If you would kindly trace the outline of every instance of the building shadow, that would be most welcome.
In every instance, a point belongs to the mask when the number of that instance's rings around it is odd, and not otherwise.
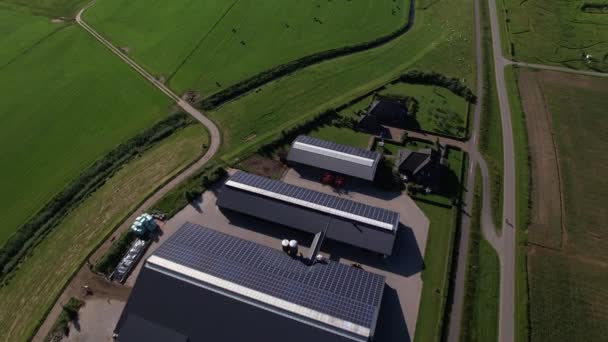
[[[411,342],[411,338],[407,326],[404,313],[400,305],[400,301],[396,290],[385,284],[385,287],[383,297],[378,318],[374,340],[376,342]]]
[[[326,240],[323,246],[322,251],[329,254],[331,260],[347,259],[357,263],[361,264],[364,269],[368,266],[406,277],[409,277],[422,271],[425,267],[423,258],[414,234],[411,228],[400,224],[394,246],[392,255],[387,258],[384,258],[375,253],[335,241],[330,240]]]

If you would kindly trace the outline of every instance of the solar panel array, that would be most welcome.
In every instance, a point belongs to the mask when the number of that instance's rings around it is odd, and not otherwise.
[[[289,184],[279,181],[240,171],[231,176],[228,180],[288,197],[348,213],[384,223],[392,226],[395,232],[399,224],[399,214],[389,210],[368,205],[357,202]]]
[[[381,300],[385,280],[383,276],[331,261],[325,264],[318,263],[313,266],[308,266],[280,251],[187,222],[157,250],[154,255],[196,270],[322,313],[369,328],[373,325]]]
[[[307,136],[299,135],[294,142],[300,143],[319,147],[351,155],[369,159],[374,160],[379,159],[380,155],[376,152],[371,151],[346,145],[339,144]]]

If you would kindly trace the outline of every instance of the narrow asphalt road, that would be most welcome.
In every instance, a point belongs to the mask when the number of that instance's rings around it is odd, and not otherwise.
[[[182,171],[170,181],[161,186],[138,207],[93,254],[90,259],[95,260],[103,254],[110,246],[113,239],[129,228],[130,223],[138,216],[149,208],[167,193],[203,167],[217,152],[220,145],[221,135],[216,125],[199,111],[181,98],[144,69],[119,50],[87,24],[82,18],[82,14],[96,2],[93,1],[79,11],[76,17],[76,22],[84,29],[126,63],[157,88],[164,94],[170,98],[181,108],[206,127],[210,136],[210,144],[204,155],[198,160]],[[62,306],[70,299],[69,291],[71,283],[75,283],[78,277],[84,277],[86,273],[90,271],[85,263],[81,268],[57,300],[34,337],[32,341],[43,341],[50,331],[62,310]]]

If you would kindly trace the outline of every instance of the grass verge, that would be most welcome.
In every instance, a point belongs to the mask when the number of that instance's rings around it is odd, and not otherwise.
[[[471,214],[470,237],[469,248],[467,252],[467,265],[463,313],[461,327],[460,341],[472,342],[477,341],[498,341],[498,321],[500,278],[500,262],[498,256],[492,246],[483,237],[481,223],[481,198],[482,194],[481,175],[479,169],[477,169],[473,209]]]
[[[505,71],[505,79],[508,89],[512,118],[516,172],[516,239],[515,272],[515,330],[515,341],[524,342],[529,340],[528,293],[527,264],[526,249],[527,237],[527,228],[530,221],[531,201],[531,180],[530,170],[531,166],[530,153],[528,147],[528,139],[524,112],[521,103],[517,80],[517,67],[507,67]]]
[[[486,56],[483,66],[483,97],[482,114],[481,119],[479,148],[487,164],[490,175],[490,188],[492,215],[495,228],[500,231],[502,227],[503,177],[503,158],[502,131],[499,104],[496,89],[495,75],[493,58],[491,30],[489,20],[488,2],[483,0],[480,3],[482,30],[482,37],[483,55]]]

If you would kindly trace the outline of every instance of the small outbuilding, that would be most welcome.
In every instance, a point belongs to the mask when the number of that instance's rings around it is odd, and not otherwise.
[[[409,180],[419,184],[427,186],[433,189],[438,189],[440,181],[443,163],[441,149],[426,148],[415,151],[407,149],[400,149],[396,165],[400,173],[408,178]]]
[[[379,161],[381,157],[379,153],[346,145],[331,142],[307,136],[300,135],[293,142],[286,160],[291,163],[310,166],[366,180],[373,181]]]

